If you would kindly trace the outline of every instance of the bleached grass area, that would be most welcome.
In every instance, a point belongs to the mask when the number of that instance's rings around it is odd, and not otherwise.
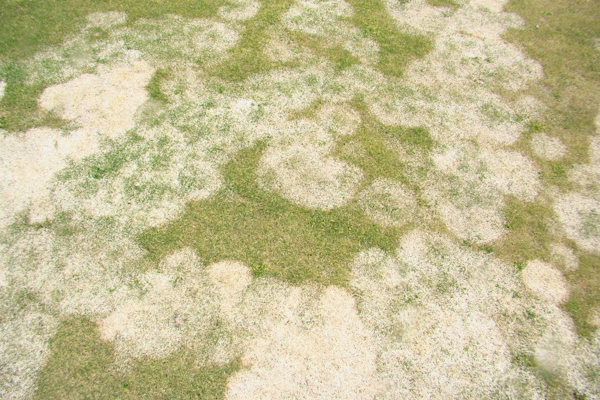
[[[123,11],[94,12],[57,44],[46,45],[18,62],[24,73],[15,81],[14,66],[0,56],[0,107],[9,107],[20,87],[37,88],[33,109],[41,122],[22,130],[0,128],[0,395],[3,399],[92,398],[182,398],[289,399],[600,399],[600,296],[580,283],[600,274],[600,115],[580,145],[541,127],[539,121],[554,112],[536,88],[546,75],[542,63],[506,35],[526,25],[518,14],[506,11],[504,0],[396,1],[295,0],[276,2],[237,0],[217,4],[202,18],[171,14],[134,18]],[[519,222],[519,209],[546,211],[544,221]],[[76,317],[89,322],[89,333],[66,333]],[[121,376],[150,380],[142,390],[121,382]],[[192,359],[191,367],[170,370],[170,365]],[[395,40],[415,41],[410,47],[397,49]],[[548,178],[547,171],[560,171],[561,181]],[[93,350],[74,355],[71,345]],[[193,371],[208,371],[196,382]],[[543,239],[534,231],[543,222]]]

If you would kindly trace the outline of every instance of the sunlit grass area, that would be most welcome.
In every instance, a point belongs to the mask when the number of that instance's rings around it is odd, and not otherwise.
[[[591,1],[376,0],[210,0],[193,2],[108,0],[28,1],[9,1],[0,8],[0,342],[0,397],[11,399],[277,399],[281,398],[448,399],[597,399],[600,392],[600,8]]]

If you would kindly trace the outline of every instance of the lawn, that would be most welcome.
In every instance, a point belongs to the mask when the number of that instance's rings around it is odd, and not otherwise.
[[[7,1],[0,9],[0,341],[0,397],[10,399],[317,399],[534,399],[600,399],[600,8],[596,1],[505,0],[203,0],[198,2],[106,0]]]

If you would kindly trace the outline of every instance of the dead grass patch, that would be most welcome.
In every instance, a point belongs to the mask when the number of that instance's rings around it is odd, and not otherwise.
[[[568,289],[566,281],[561,273],[550,265],[539,260],[535,260],[529,262],[521,274],[526,286],[539,297],[544,300],[554,303],[560,304],[566,300],[568,296]]]
[[[147,100],[148,96],[145,86],[149,83],[154,69],[144,61],[139,61],[129,65],[120,66],[107,69],[101,69],[98,74],[84,74],[73,80],[63,84],[46,88],[39,99],[40,106],[44,109],[55,112],[63,118],[74,121],[80,126],[111,138],[121,135],[133,128],[135,115],[139,107]]]

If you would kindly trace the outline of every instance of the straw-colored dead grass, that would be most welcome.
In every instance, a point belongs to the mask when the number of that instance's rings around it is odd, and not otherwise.
[[[527,366],[515,361],[517,354],[533,354],[546,371],[558,359],[563,367],[551,369],[572,388],[555,395],[560,397],[574,390],[592,397],[597,396],[597,375],[588,375],[597,365],[597,342],[589,342],[577,336],[571,318],[555,305],[534,299],[521,284],[516,270],[486,253],[473,251],[446,238],[414,230],[402,238],[400,248],[392,255],[373,249],[360,254],[355,261],[351,286],[356,294],[361,318],[378,336],[378,367],[383,386],[379,398],[490,398],[503,397],[528,399],[545,397],[548,390],[542,377]],[[552,301],[563,301],[566,294],[564,284],[548,281],[550,289],[555,288]],[[557,271],[551,270],[553,278]],[[551,343],[561,343],[553,347]]]
[[[549,161],[554,161],[559,159],[565,154],[567,149],[565,145],[557,138],[548,136],[548,135],[541,133],[535,135],[532,140],[532,147],[534,152],[537,156]]]
[[[557,201],[555,207],[555,211],[561,224],[567,236],[577,242],[580,247],[590,252],[600,252],[600,201],[575,192],[571,192],[560,197]]]
[[[354,195],[356,189],[362,177],[362,173],[357,167],[336,159],[330,155],[334,145],[333,137],[321,127],[315,123],[309,121],[299,120],[290,124],[290,128],[278,136],[265,152],[261,160],[259,171],[264,178],[264,185],[279,191],[285,197],[301,205],[325,210],[340,206],[348,202]]]
[[[376,372],[374,339],[371,332],[364,327],[354,306],[354,299],[345,291],[331,286],[321,294],[312,293],[312,289],[290,288],[286,290],[279,304],[272,304],[273,294],[262,293],[263,299],[269,299],[269,309],[256,326],[256,336],[249,341],[241,361],[246,368],[230,377],[226,399],[260,399],[269,398],[328,399],[333,398],[348,399],[353,398],[366,399],[373,398],[377,391],[374,381]],[[256,297],[248,302],[261,301]]]
[[[538,297],[549,302],[556,303],[562,303],[568,298],[568,288],[566,280],[561,273],[550,265],[539,260],[529,261],[526,267],[522,272],[522,278],[526,286]]]
[[[134,117],[137,110],[149,98],[145,88],[154,70],[146,62],[140,61],[130,65],[114,67],[108,70],[100,70],[98,74],[85,74],[67,83],[45,89],[39,100],[41,107],[49,111],[54,111],[63,118],[75,121],[79,125],[111,138],[121,135],[134,127]]]
[[[48,354],[48,340],[52,335],[57,324],[56,319],[48,314],[37,312],[24,312],[12,316],[7,320],[3,317],[0,326],[0,334],[2,338],[0,345],[0,393],[4,399],[26,399],[31,397],[35,390],[36,373],[40,368]]]
[[[31,207],[33,211],[30,216],[31,222],[43,222],[47,216],[46,207],[49,202],[50,189],[56,173],[66,166],[69,160],[77,161],[94,152],[98,146],[98,139],[95,133],[83,128],[66,135],[59,130],[48,128],[34,128],[26,132],[10,135],[5,132],[0,140],[0,206],[0,226],[4,226],[13,221],[16,214]]]

